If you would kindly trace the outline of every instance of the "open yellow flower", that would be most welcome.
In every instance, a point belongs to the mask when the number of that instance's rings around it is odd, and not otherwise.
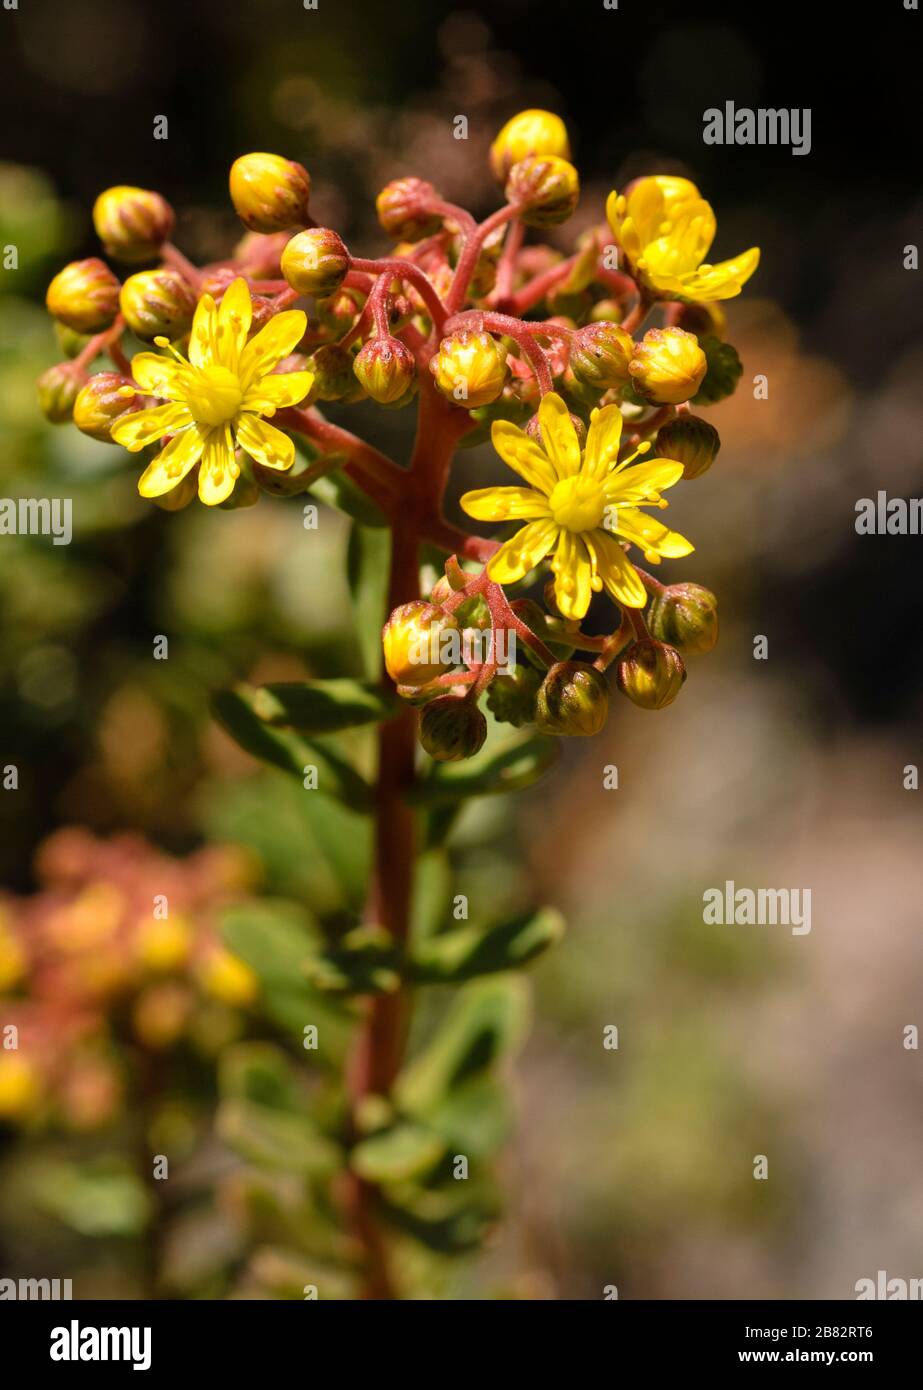
[[[673,486],[683,474],[682,464],[661,457],[634,464],[640,450],[619,464],[618,456],[623,420],[617,405],[594,410],[583,452],[564,400],[552,392],[541,401],[539,416],[543,446],[508,421],[498,421],[492,427],[492,441],[501,458],[530,485],[526,487],[494,487],[467,492],[461,499],[462,508],[474,518],[491,521],[524,520],[528,523],[502,545],[487,565],[489,577],[499,583],[514,583],[550,554],[556,603],[566,618],[580,619],[586,614],[593,593],[605,589],[616,601],[631,608],[643,608],[647,600],[644,585],[617,538],[636,544],[650,561],[683,556],[694,550],[689,541],[639,509],[644,505],[667,506],[659,491]]]
[[[294,348],[306,330],[306,315],[300,310],[279,313],[248,342],[253,307],[247,282],[239,277],[229,286],[219,308],[208,293],[198,303],[190,335],[188,361],[163,338],[154,339],[158,346],[168,348],[173,357],[143,351],[132,358],[132,373],[140,389],[168,403],[123,416],[111,427],[112,438],[134,453],[167,435],[172,437],[142,475],[138,485],[142,497],[156,498],[178,486],[194,466],[199,464],[198,495],[205,505],[216,506],[230,497],[241,470],[235,452],[238,446],[261,465],[283,471],[294,463],[294,444],[290,437],[263,418],[303,400],[314,380],[311,371],[275,373],[274,369]]]
[[[613,233],[641,285],[659,298],[703,303],[735,297],[756,270],[760,256],[759,248],[751,248],[737,257],[713,265],[703,264],[717,230],[714,211],[693,182],[681,177],[658,175],[639,179],[624,196],[612,191],[607,202],[607,216]]]

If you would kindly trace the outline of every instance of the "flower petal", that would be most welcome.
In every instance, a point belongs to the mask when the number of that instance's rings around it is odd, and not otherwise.
[[[566,404],[560,396],[553,392],[545,395],[540,402],[538,413],[544,449],[552,464],[559,479],[573,476],[580,470],[581,452],[578,438]]]
[[[202,456],[206,435],[199,427],[192,425],[173,436],[167,445],[149,465],[139,479],[138,488],[139,494],[147,499],[161,496],[178,486]]]
[[[760,249],[755,247],[734,258],[709,266],[701,266],[694,274],[682,277],[680,291],[681,298],[703,303],[730,298],[740,293],[742,287],[756,270],[760,259]]]
[[[554,590],[555,600],[565,618],[578,620],[584,617],[589,607],[594,587],[599,587],[599,582],[594,586],[595,565],[585,544],[583,535],[561,530],[552,566],[554,574]]]
[[[531,522],[522,528],[491,557],[487,567],[489,577],[497,583],[512,583],[524,577],[548,554],[554,544],[559,529],[553,521],[541,519]]]
[[[662,233],[664,222],[674,223],[686,205],[702,201],[700,192],[694,183],[680,176],[666,175],[654,175],[640,178],[630,187],[626,199],[626,213],[632,220],[643,245],[649,245]]]
[[[190,424],[193,418],[185,404],[172,403],[132,413],[119,418],[111,428],[112,438],[132,452],[137,452],[149,444]]]
[[[661,233],[643,247],[643,260],[646,271],[653,276],[683,276],[694,273],[704,258],[713,241],[716,229],[716,219],[711,205],[704,199],[680,203],[672,216],[667,216]]]
[[[583,471],[585,475],[602,481],[616,464],[623,426],[623,419],[620,409],[615,404],[595,409],[592,413],[585,447]]]
[[[206,293],[200,299],[196,308],[189,339],[189,359],[193,366],[200,368],[218,362],[217,349],[217,330],[218,316],[215,302],[211,295]]]
[[[216,506],[225,501],[232,493],[240,470],[236,459],[229,425],[223,425],[212,429],[206,438],[199,473],[198,491],[200,500],[207,506]]]
[[[272,372],[273,368],[296,347],[306,331],[307,317],[301,309],[279,313],[257,333],[244,348],[240,355],[239,374],[245,393],[258,377]]]
[[[217,312],[216,340],[218,357],[221,364],[236,372],[241,352],[245,345],[252,321],[252,304],[249,286],[242,276],[233,281],[224,294]]]
[[[259,378],[248,390],[242,402],[242,409],[258,414],[272,414],[275,410],[293,406],[302,401],[309,392],[316,375],[309,371],[295,371],[284,373],[273,373]]]
[[[603,488],[607,502],[621,506],[633,506],[647,501],[658,502],[660,492],[676,484],[683,475],[683,465],[671,459],[656,458],[629,466],[624,465],[611,473],[605,481]]]
[[[529,485],[545,495],[550,495],[559,480],[549,459],[537,443],[519,428],[507,421],[495,421],[491,429],[491,440],[495,450],[507,465],[522,476]]]
[[[151,395],[168,400],[181,398],[183,374],[185,369],[183,364],[165,355],[151,352],[138,352],[131,360],[132,377],[140,389]]]
[[[635,508],[621,506],[616,508],[612,529],[615,534],[639,546],[644,552],[647,559],[655,563],[661,558],[678,558],[693,552],[694,546],[687,538],[671,530],[654,517]]]
[[[596,571],[602,586],[613,599],[627,607],[642,609],[647,604],[647,593],[639,575],[616,540],[605,532],[598,529],[585,535],[584,539],[595,557]]]
[[[240,414],[236,426],[237,442],[255,461],[270,469],[283,470],[291,468],[295,457],[295,448],[292,439],[281,430],[252,414]]]
[[[493,487],[466,492],[461,498],[460,505],[469,515],[479,520],[500,522],[512,519],[526,519],[546,517],[550,514],[546,496],[532,489],[513,487]]]

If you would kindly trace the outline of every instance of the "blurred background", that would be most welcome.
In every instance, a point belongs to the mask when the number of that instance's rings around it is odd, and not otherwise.
[[[570,933],[536,969],[533,1031],[513,1074],[519,1124],[502,1163],[506,1215],[481,1256],[454,1263],[435,1297],[597,1298],[613,1283],[623,1298],[853,1298],[858,1278],[923,1276],[923,1072],[903,1029],[922,1025],[920,794],[904,789],[904,766],[921,762],[920,537],[857,537],[856,499],[921,492],[923,303],[903,248],[919,241],[923,204],[914,48],[920,17],[895,3],[868,26],[801,29],[803,6],[717,7],[505,0],[459,6],[428,0],[385,5],[202,0],[180,12],[115,0],[36,0],[4,19],[0,244],[19,246],[20,270],[0,272],[0,495],[74,497],[74,544],[5,536],[0,551],[0,764],[20,767],[20,790],[0,794],[0,1021],[27,1029],[55,1099],[55,1124],[0,1125],[0,1274],[70,1274],[78,1296],[145,1296],[153,1278],[179,1296],[298,1296],[302,1281],[271,1236],[247,1226],[258,1198],[210,1131],[215,1071],[229,1041],[259,1036],[247,980],[222,951],[211,922],[223,900],[262,893],[332,904],[349,875],[300,795],[238,751],[208,718],[208,691],[232,682],[357,672],[342,559],[349,525],[331,511],[306,542],[298,509],[265,497],[255,510],[166,514],[140,501],[128,457],[38,415],[34,378],[60,356],[41,299],[61,262],[97,252],[89,212],[99,190],[120,181],[159,189],[178,210],[177,243],[198,261],[223,255],[240,233],[226,194],[227,166],[242,151],[270,149],[305,162],[314,178],[313,213],[364,255],[384,250],[373,198],[387,179],[414,172],[482,216],[496,205],[485,153],[500,123],[524,106],[551,107],[568,121],[585,192],[560,244],[601,217],[607,191],[646,171],[688,174],[718,212],[717,259],[758,243],[762,266],[728,316],[745,371],[738,394],[709,413],[724,442],[714,469],[672,495],[671,524],[695,540],[696,554],[663,569],[718,593],[723,636],[711,659],[693,658],[681,699],[656,717],[619,699],[602,738],[567,752],[554,780],[523,796],[471,804],[454,844],[464,892],[493,908],[542,898],[564,909]],[[813,931],[702,925],[702,891],[729,878],[744,886],[811,888]],[[813,108],[812,150],[702,145],[702,112],[724,105]],[[129,959],[160,963],[186,948],[166,932],[147,940],[152,885],[169,880],[195,945],[181,982],[132,984],[125,1017],[100,1017],[119,994]],[[131,1153],[152,1114],[184,1171],[164,1221]],[[413,414],[361,408],[362,428],[387,451],[406,457]],[[43,941],[43,1003],[15,996],[22,932]],[[489,449],[462,453],[454,492],[498,476]],[[36,1078],[19,1076],[0,1095],[11,1113]],[[169,633],[169,661],[151,660],[152,640]],[[603,790],[603,767],[618,765],[619,790]],[[769,1181],[753,1181],[756,1154],[768,1156]],[[169,118],[169,140],[151,138],[156,115]],[[753,660],[755,635],[768,637],[768,661]],[[755,374],[767,376],[768,400],[752,398]],[[468,140],[453,139],[455,115],[468,116]],[[603,1048],[606,1026],[619,1027],[618,1051]]]

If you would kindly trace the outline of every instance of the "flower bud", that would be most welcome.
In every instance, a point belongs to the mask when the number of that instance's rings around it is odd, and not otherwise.
[[[520,217],[526,225],[537,227],[554,226],[566,221],[574,212],[579,196],[579,179],[576,169],[565,159],[552,155],[526,157],[511,168],[505,190],[507,201],[521,208]]]
[[[546,294],[546,301],[549,312],[551,316],[568,318],[576,322],[586,318],[592,305],[592,298],[589,292],[585,290],[574,291],[563,288],[555,287]]]
[[[251,967],[231,952],[219,947],[211,952],[199,968],[199,977],[203,988],[207,993],[232,1007],[245,1007],[254,1002],[259,993],[259,981]]]
[[[357,292],[347,289],[340,289],[329,297],[317,300],[315,306],[318,322],[325,329],[337,337],[341,337],[353,326],[361,310],[363,299]]]
[[[189,989],[175,980],[147,987],[136,996],[131,1013],[132,1028],[136,1038],[147,1049],[154,1052],[164,1050],[175,1044],[183,1034],[188,1024],[193,1005]]]
[[[23,1119],[36,1109],[41,1095],[41,1085],[38,1072],[31,1062],[13,1052],[0,1054],[0,1121],[12,1121]]]
[[[193,937],[189,924],[179,916],[163,919],[152,919],[139,931],[135,948],[139,963],[147,970],[157,973],[173,972],[185,965],[191,953]]]
[[[198,292],[200,296],[207,293],[217,301],[221,298],[233,282],[240,274],[239,268],[228,265],[210,267],[202,273],[198,281]],[[251,299],[254,297],[251,292]]]
[[[593,306],[590,312],[590,318],[592,322],[612,322],[619,323],[626,315],[628,307],[628,296],[623,299],[607,298],[597,301]]]
[[[730,343],[721,342],[716,336],[705,337],[702,343],[707,366],[704,378],[695,397],[695,403],[701,405],[710,405],[715,404],[733,394],[737,388],[743,369],[742,363],[736,350]]]
[[[39,376],[37,383],[38,396],[40,409],[47,420],[55,424],[64,423],[72,418],[76,399],[80,390],[82,376],[68,363],[59,363],[49,368]]]
[[[190,329],[196,305],[195,293],[181,274],[170,267],[136,273],[129,277],[122,286],[119,303],[127,324],[138,337],[149,341],[161,335],[171,340],[181,337]]]
[[[528,662],[518,661],[511,669],[495,676],[487,688],[486,705],[497,720],[518,727],[535,721],[537,692],[542,681],[542,675]]]
[[[632,385],[639,396],[650,404],[677,404],[689,400],[700,387],[706,372],[706,358],[695,336],[679,328],[654,328],[645,333],[641,343],[636,344],[629,368]]]
[[[408,177],[392,181],[383,188],[376,199],[376,207],[380,224],[386,233],[395,240],[415,243],[437,232],[443,223],[440,215],[427,210],[427,206],[438,200],[439,196],[432,184],[415,177]]]
[[[345,245],[336,232],[325,228],[313,228],[298,233],[287,243],[281,258],[282,273],[287,282],[300,294],[322,297],[330,296],[339,289],[350,267],[350,257]]]
[[[198,490],[198,470],[194,468],[175,486],[168,492],[151,499],[159,509],[170,513],[178,512],[186,507],[196,498]]]
[[[725,337],[727,329],[727,315],[718,303],[690,303],[678,302],[670,307],[669,321],[672,325],[677,326],[695,334],[700,340],[708,336],[714,336],[720,339]]]
[[[443,659],[443,632],[458,630],[458,624],[453,616],[421,599],[402,604],[392,612],[382,631],[382,641],[386,671],[396,685],[415,688],[425,685],[451,669],[457,663]]]
[[[312,398],[324,401],[357,399],[362,389],[353,371],[353,353],[334,344],[319,347],[309,358],[309,367],[314,373],[314,381],[312,385]]]
[[[77,396],[73,412],[74,423],[83,433],[103,442],[113,442],[110,433],[112,424],[124,414],[140,410],[143,405],[132,383],[118,372],[101,372],[90,377],[82,387]]]
[[[560,117],[553,113],[540,109],[528,109],[515,115],[501,128],[490,149],[490,165],[493,175],[500,184],[504,183],[514,165],[531,156],[554,156],[569,160],[571,153],[566,127]]]
[[[502,392],[507,376],[506,354],[498,341],[486,332],[474,332],[465,330],[442,339],[437,352],[429,363],[437,387],[449,400],[470,410],[493,402]]]
[[[565,736],[591,736],[599,733],[606,723],[609,705],[609,691],[605,676],[593,666],[583,662],[563,661],[551,667],[539,688],[536,705],[536,726],[543,733]]]
[[[439,761],[460,761],[474,756],[484,744],[487,734],[486,718],[476,706],[467,699],[453,696],[444,696],[431,701],[421,713],[419,735],[422,746],[431,757]]]
[[[686,671],[682,658],[676,649],[656,640],[645,639],[632,644],[618,663],[616,675],[619,689],[641,708],[659,710],[673,702],[686,678]]]
[[[69,263],[51,281],[46,294],[46,305],[50,313],[68,327],[79,333],[95,334],[111,325],[119,309],[119,282],[107,265],[97,257]]]
[[[234,251],[233,258],[235,263],[234,276],[241,275],[254,279],[278,279],[281,275],[281,256],[290,238],[289,230],[268,234],[248,232],[240,239]]]
[[[301,164],[270,153],[252,153],[240,157],[232,163],[229,179],[230,195],[238,216],[251,231],[270,233],[283,231],[307,220],[311,181],[308,172]]]
[[[627,332],[614,323],[596,322],[579,329],[571,338],[569,363],[575,376],[582,384],[601,391],[624,384],[629,379],[629,364],[635,349],[635,342]]]
[[[656,456],[671,459],[684,465],[684,479],[698,478],[710,468],[720,448],[720,437],[717,430],[708,421],[689,413],[685,413],[669,421],[658,430],[654,452]]]
[[[158,192],[130,186],[116,186],[106,190],[97,197],[92,213],[94,226],[107,254],[121,261],[133,263],[151,259],[156,256],[162,244],[171,236],[175,223],[174,211]]]
[[[453,586],[447,576],[443,575],[436,582],[430,594],[430,601],[435,605],[440,605],[450,598],[454,591]]]
[[[59,346],[65,357],[69,359],[75,358],[91,340],[91,335],[78,332],[59,321],[55,321],[54,326],[55,336]]]
[[[275,315],[276,308],[271,298],[254,293],[251,296],[251,303],[252,315],[250,332],[253,336],[262,328],[266,326]]]
[[[699,654],[713,650],[718,638],[717,599],[711,591],[695,583],[679,583],[665,588],[654,598],[649,615],[649,628],[654,637],[675,647],[684,653]]]
[[[416,362],[412,352],[397,338],[374,338],[366,342],[353,361],[353,372],[370,397],[381,405],[390,405],[401,401],[416,383]]]

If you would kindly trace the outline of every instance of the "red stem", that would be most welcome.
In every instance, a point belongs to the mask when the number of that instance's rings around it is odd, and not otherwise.
[[[492,232],[519,215],[520,209],[517,205],[506,205],[479,224],[466,238],[446,300],[446,309],[449,314],[458,312],[464,304],[470,281],[485,241]]]
[[[425,273],[418,265],[398,257],[369,260],[353,257],[351,263],[354,269],[376,275],[405,280],[415,288],[425,304],[436,329],[440,330],[446,316],[446,310],[433,285]]]

